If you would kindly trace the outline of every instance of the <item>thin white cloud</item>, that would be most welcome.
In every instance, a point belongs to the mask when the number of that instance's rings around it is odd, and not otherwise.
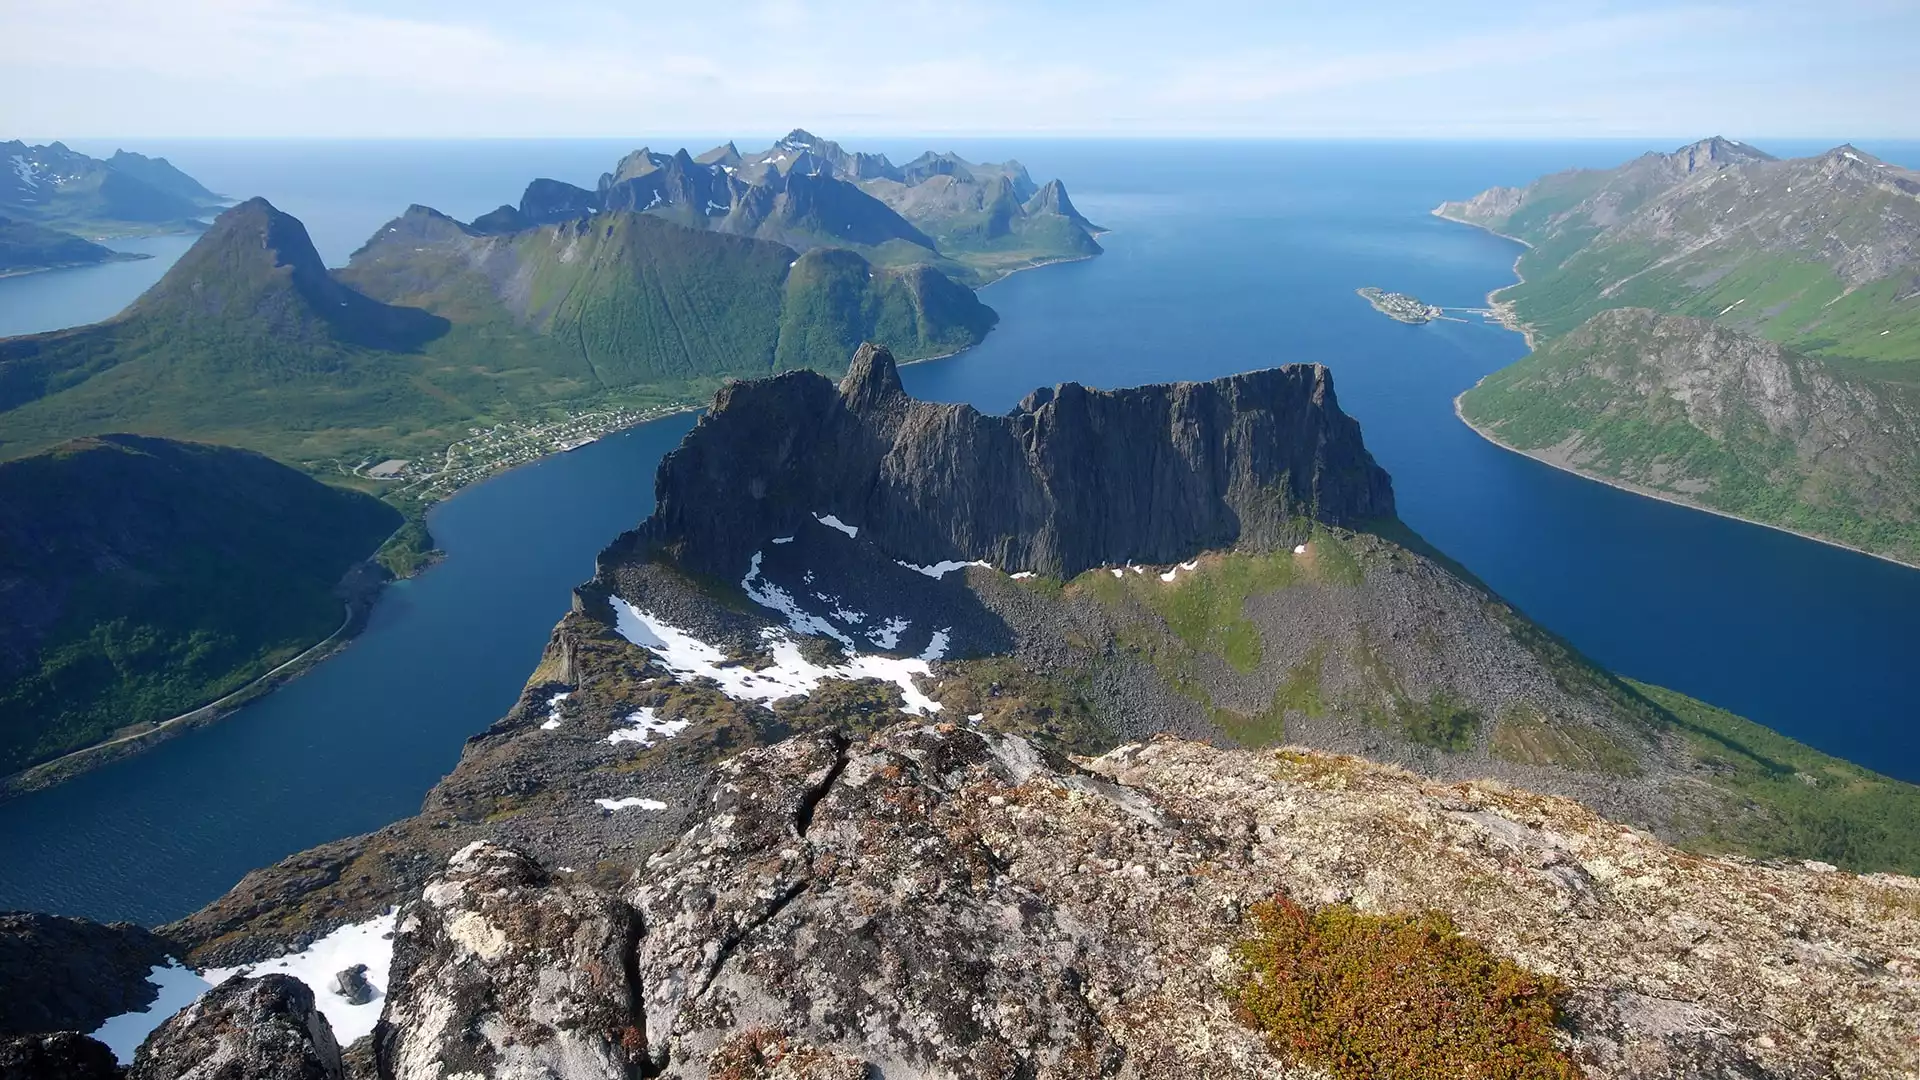
[[[549,0],[537,5],[422,0],[379,8],[370,0],[0,0],[0,38],[11,46],[0,90],[15,135],[589,135],[640,132],[766,132],[800,123],[842,133],[1330,134],[1583,133],[1711,128],[1770,130],[1765,115],[1912,130],[1920,121],[1898,101],[1916,77],[1889,42],[1920,26],[1903,0],[1833,0],[1817,9],[1771,0],[1740,7],[1515,6],[1495,21],[1468,1],[1258,4],[1247,0],[1193,0],[1172,18],[1163,5],[1117,0],[1091,7],[1029,0],[751,0],[710,7],[611,0]],[[1789,67],[1761,93],[1732,91],[1724,73]]]

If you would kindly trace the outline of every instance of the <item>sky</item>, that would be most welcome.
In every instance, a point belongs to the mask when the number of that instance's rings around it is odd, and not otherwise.
[[[798,125],[838,136],[922,134],[1251,137],[1577,138],[1719,133],[1734,137],[1916,138],[1920,130],[1920,0],[1749,0],[1743,3],[1391,0],[1142,3],[1135,0],[730,0],[726,3],[580,0],[0,0],[0,137],[519,137],[783,131]]]

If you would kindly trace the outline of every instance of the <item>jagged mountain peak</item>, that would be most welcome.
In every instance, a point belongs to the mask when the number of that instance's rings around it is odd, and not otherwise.
[[[1030,216],[1044,214],[1055,214],[1066,217],[1090,232],[1102,231],[1079,212],[1070,199],[1066,186],[1062,181],[1055,179],[1042,186],[1026,203],[1023,210]]]
[[[263,197],[255,196],[236,205],[219,215],[204,234],[141,300],[143,305],[185,292],[197,292],[205,275],[216,269],[226,275],[261,276],[283,267],[294,285],[303,289],[324,291],[329,284],[324,264],[301,221],[279,210]]]
[[[260,338],[280,345],[329,342],[408,351],[447,331],[447,321],[418,310],[382,304],[333,279],[301,222],[257,195],[225,211],[175,265],[128,309],[125,317],[172,322],[185,332],[213,332],[226,339]],[[462,227],[429,208],[416,206],[386,228]]]
[[[1741,165],[1776,161],[1772,155],[1743,143],[1716,135],[1678,148],[1671,153],[1657,156],[1683,175]]]
[[[852,358],[847,372],[838,385],[840,397],[855,413],[865,413],[906,399],[906,394],[898,374],[895,358],[886,347],[869,342],[861,345]]]
[[[695,157],[694,161],[699,164],[714,166],[736,166],[743,158],[734,141],[730,141],[713,148]]]

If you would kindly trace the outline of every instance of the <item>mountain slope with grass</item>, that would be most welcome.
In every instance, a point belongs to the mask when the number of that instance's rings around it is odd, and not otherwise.
[[[416,207],[378,232],[338,276],[372,296],[441,314],[460,327],[497,326],[505,333],[530,333],[584,363],[601,386],[759,375],[786,368],[838,369],[861,340],[882,340],[912,359],[951,352],[978,342],[997,318],[971,291],[926,267],[880,268],[849,249],[817,248],[801,253],[775,242],[687,228],[653,215],[615,211],[502,233],[488,233]]]
[[[1920,175],[1845,145],[1813,157],[1783,160],[1730,140],[1711,139],[1665,154],[1649,154],[1613,170],[1571,170],[1520,188],[1497,188],[1434,212],[1528,242],[1516,266],[1522,280],[1491,298],[1504,317],[1529,329],[1538,351],[1461,396],[1461,415],[1497,441],[1562,466],[1669,497],[1913,562],[1920,553],[1920,462],[1912,451],[1920,367]]]
[[[1550,462],[1720,511],[1920,563],[1920,391],[1832,365],[1706,320],[1658,315],[1643,309],[1617,309],[1598,314],[1573,332],[1547,342],[1525,359],[1490,376],[1461,399],[1461,416],[1501,442]]]
[[[123,434],[76,441],[34,456],[0,464],[0,667],[0,772],[12,772],[128,729],[141,729],[229,693],[332,634],[343,622],[342,578],[402,523],[399,512],[368,496],[332,488],[255,453]]]
[[[1494,189],[1464,202],[1442,204],[1436,213],[1518,238],[1532,245],[1517,263],[1523,281],[1496,296],[1522,321],[1547,338],[1566,333],[1602,309],[1631,306],[1715,320],[1820,357],[1920,364],[1920,173],[1885,162],[1847,144],[1813,157],[1783,160],[1716,138],[1667,154],[1651,154],[1614,170],[1579,170],[1543,179],[1524,189]]]
[[[0,341],[0,458],[31,453],[75,437],[119,431],[197,438],[250,448],[328,474],[362,461],[438,454],[477,423],[599,403],[658,404],[708,392],[723,379],[806,365],[836,369],[859,341],[876,337],[915,357],[949,353],[980,341],[996,318],[970,291],[928,268],[877,269],[849,251],[795,251],[774,243],[683,227],[653,216],[619,212],[506,232],[485,231],[418,207],[387,225],[340,271],[326,269],[298,221],[256,198],[227,211],[163,279],[119,316],[97,325]]]
[[[300,222],[255,198],[226,211],[157,284],[114,319],[89,326],[0,341],[0,457],[16,457],[77,437],[123,431],[201,439],[259,449],[290,463],[307,461],[339,448],[368,444],[413,429],[465,419],[472,414],[432,391],[421,349],[450,328],[445,320],[425,312],[383,304],[337,282],[321,262]]]

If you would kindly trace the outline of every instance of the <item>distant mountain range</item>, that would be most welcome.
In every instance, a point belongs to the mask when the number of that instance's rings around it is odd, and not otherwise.
[[[980,340],[996,318],[968,289],[925,265],[881,270],[849,250],[794,250],[772,242],[684,228],[655,216],[619,211],[511,231],[481,231],[419,206],[387,225],[339,272],[326,269],[299,221],[254,198],[226,212],[158,283],[119,316],[102,324],[0,341],[0,458],[27,454],[76,436],[126,430],[199,438],[257,449],[291,462],[438,452],[475,423],[520,411],[619,395],[652,403],[704,394],[722,378],[803,366],[837,368],[860,340],[884,340],[914,358],[954,351]]]
[[[1535,335],[1537,352],[1462,396],[1462,415],[1497,440],[1567,467],[1701,505],[1920,563],[1920,550],[1920,380],[1920,174],[1845,145],[1811,157],[1783,160],[1739,142],[1715,137],[1606,170],[1575,170],[1439,206],[1435,213],[1517,238],[1530,245],[1516,264],[1523,281],[1493,296],[1497,309]]]
[[[979,342],[998,319],[969,286],[1021,267],[1098,252],[1094,230],[1057,183],[1038,188],[1019,165],[979,166],[932,154],[900,170],[879,156],[849,154],[797,132],[750,161],[729,146],[697,160],[638,151],[621,160],[594,191],[536,179],[520,202],[466,223],[419,205],[382,226],[342,269],[325,267],[301,222],[256,197],[225,210],[155,285],[115,318],[94,325],[0,340],[0,463],[36,485],[18,501],[21,552],[51,540],[25,531],[63,475],[138,515],[164,503],[220,522],[235,567],[271,567],[283,554],[270,499],[211,504],[182,490],[195,468],[207,487],[231,486],[220,471],[272,465],[240,450],[182,449],[161,439],[191,439],[264,453],[320,477],[362,484],[360,465],[395,458],[438,462],[474,428],[609,409],[622,415],[704,399],[728,380],[802,368],[838,372],[861,342],[880,342],[905,360],[946,354]],[[121,724],[157,720],[252,677],[264,660],[313,643],[338,624],[338,605],[316,601],[343,569],[333,557],[311,574],[289,561],[278,585],[267,570],[244,578],[255,596],[300,592],[305,621],[297,629],[257,619],[228,626],[168,582],[210,572],[207,561],[150,563],[119,553],[54,585],[0,567],[0,595],[95,597],[58,604],[44,620],[0,619],[0,644],[12,640],[12,666],[0,671],[0,710],[20,718],[16,732],[0,731],[0,773],[98,738]],[[12,198],[48,221],[138,212],[157,226],[216,197],[164,162],[122,153],[103,163],[53,147],[15,147]],[[378,528],[347,527],[358,501],[289,472],[306,490],[338,495],[337,520],[286,515],[302,529],[344,538],[339,552],[363,559],[395,531],[397,516],[384,514]],[[94,246],[23,219],[11,231],[62,261],[82,261]],[[63,546],[111,548],[110,512],[74,516]],[[182,642],[216,624],[224,636],[195,660]],[[411,549],[431,546],[417,519],[396,535]],[[124,563],[150,591],[128,590],[115,575]],[[117,635],[123,630],[148,644],[134,657]],[[145,595],[159,615],[122,612]],[[207,586],[205,603],[228,603],[221,587]],[[171,550],[172,540],[153,540],[141,552]],[[135,504],[134,487],[157,500]]]
[[[218,208],[225,200],[162,159],[119,150],[105,161],[71,150],[60,142],[33,147],[17,140],[0,144],[0,214],[72,231],[100,234],[197,230],[210,210]]]
[[[164,160],[121,150],[105,161],[73,151],[60,142],[35,147],[14,141],[0,144],[0,274],[82,265],[135,256],[120,255],[72,234],[99,236],[198,231],[225,200]]]
[[[644,148],[626,156],[590,190],[547,178],[530,183],[518,206],[504,206],[473,223],[481,231],[514,231],[607,211],[633,211],[660,216],[690,227],[773,240],[803,251],[817,246],[850,247],[880,266],[928,263],[959,280],[978,285],[1026,266],[1098,254],[1097,228],[1076,210],[1059,180],[1038,187],[1019,163],[974,164],[951,154],[926,153],[904,166],[895,166],[882,154],[856,153],[797,129],[766,150],[746,157],[731,142],[696,156],[683,149],[669,156]]]
[[[1521,189],[1495,188],[1463,202],[1443,204],[1436,213],[1519,238],[1533,247],[1519,262],[1524,281],[1500,294],[1522,319],[1547,337],[1567,332],[1600,309],[1630,306],[1708,318],[1823,356],[1902,361],[1920,360],[1920,175],[1844,144],[1814,157],[1781,160],[1744,144],[1714,137],[1667,154],[1649,154],[1612,170],[1576,170],[1547,177]]]

